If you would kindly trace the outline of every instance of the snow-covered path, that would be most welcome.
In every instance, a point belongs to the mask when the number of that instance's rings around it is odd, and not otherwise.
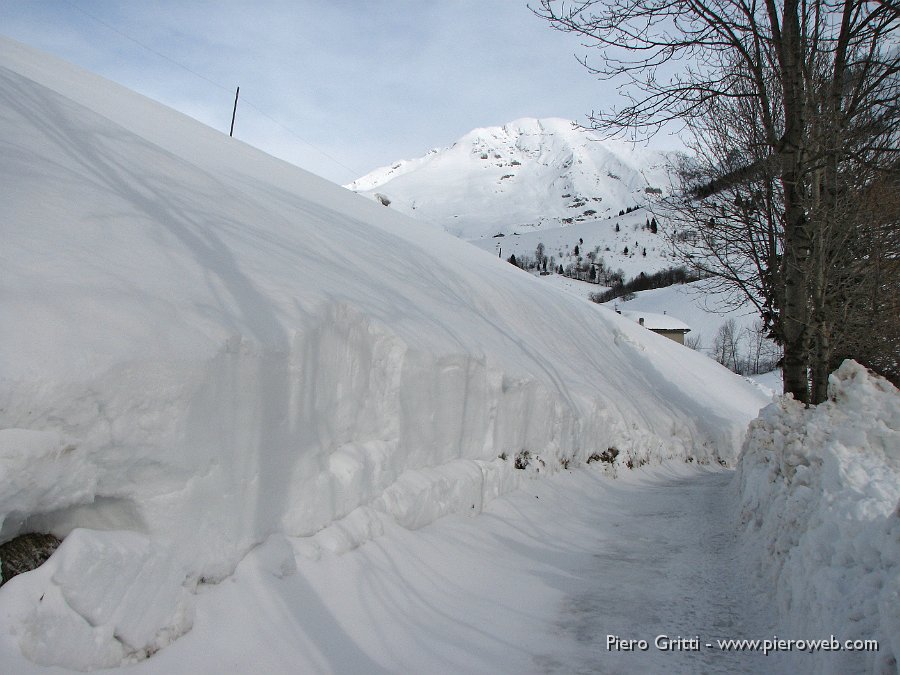
[[[718,638],[764,638],[773,634],[766,607],[751,592],[735,560],[728,471],[705,470],[688,464],[632,471],[622,468],[616,481],[591,468],[561,473],[492,502],[479,517],[450,516],[413,533],[396,527],[354,551],[338,555],[323,552],[318,560],[298,556],[298,573],[282,578],[273,575],[273,555],[251,554],[232,577],[200,594],[194,630],[135,668],[155,672],[276,672],[579,673],[656,672],[777,672],[777,657],[745,653],[726,653],[704,646]],[[653,645],[657,635],[700,639],[701,651],[662,652]],[[607,634],[650,643],[646,651],[608,651]]]
[[[575,639],[577,648],[567,656],[558,654],[558,672],[722,672],[771,672],[777,665],[775,657],[741,652],[724,652],[718,649],[717,639],[772,637],[774,611],[748,587],[737,558],[730,472],[704,472],[679,476],[657,471],[630,480],[608,484],[596,518],[595,554],[589,566],[573,571],[584,580],[584,588],[564,600],[557,622],[566,637]],[[647,651],[625,649],[627,640],[647,640]],[[622,641],[609,645],[609,635],[617,636]],[[657,636],[667,636],[660,644],[657,648]]]

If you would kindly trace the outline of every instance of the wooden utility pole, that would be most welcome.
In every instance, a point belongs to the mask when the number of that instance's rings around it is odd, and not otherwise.
[[[234,124],[235,124],[236,110],[238,102],[240,88],[238,85],[236,92],[234,104],[233,113],[231,124],[231,127],[229,135],[230,137],[233,136]]]

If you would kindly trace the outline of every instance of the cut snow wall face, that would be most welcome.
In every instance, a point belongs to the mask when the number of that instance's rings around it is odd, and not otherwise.
[[[64,433],[6,429],[0,437],[4,468],[16,461],[16,479],[0,495],[4,524],[12,535],[27,525],[70,535],[45,567],[10,581],[14,595],[45,598],[41,603],[19,602],[22,652],[37,663],[91,669],[146,657],[190,628],[190,588],[199,581],[223,579],[247,551],[274,533],[314,537],[312,548],[342,552],[382,532],[385,517],[413,530],[452,512],[479,513],[486,502],[518,486],[529,477],[585,462],[593,452],[615,445],[626,455],[648,459],[684,454],[689,450],[677,436],[666,441],[625,423],[614,411],[584,401],[584,408],[562,400],[534,379],[506,377],[479,358],[463,355],[437,356],[409,350],[405,344],[349,307],[330,306],[283,351],[263,350],[238,337],[230,341],[203,364],[129,363],[44,401],[42,410],[27,402],[7,412],[41,426],[60,416],[67,420]],[[524,455],[528,467],[515,468]]]
[[[32,573],[17,577],[4,587],[3,602],[16,625],[16,636],[22,653],[33,662],[45,666],[59,665],[70,669],[91,670],[142,660],[189,630],[194,618],[186,571],[174,553],[148,537],[130,532],[102,532],[78,529],[72,532],[48,562]]]
[[[665,439],[626,423],[617,411],[589,401],[565,401],[534,379],[507,377],[470,354],[438,356],[415,351],[350,307],[337,305],[326,309],[308,330],[293,336],[289,350],[273,351],[235,337],[205,364],[129,364],[81,385],[82,396],[73,396],[74,384],[44,403],[46,409],[18,410],[19,416],[43,426],[57,416],[67,419],[66,432],[4,431],[4,455],[24,462],[14,472],[29,488],[11,482],[0,500],[5,536],[12,537],[26,524],[65,533],[74,527],[135,530],[164,540],[180,550],[195,574],[215,578],[228,574],[244,552],[276,531],[307,537],[365,505],[391,512],[391,504],[405,513],[400,495],[423,490],[404,474],[467,460],[486,463],[527,450],[542,459],[545,471],[559,470],[565,459],[577,464],[612,445],[638,461],[688,455],[687,432]],[[429,520],[406,515],[400,518],[419,527]],[[498,494],[496,480],[477,488]],[[469,482],[465,471],[452,470],[462,484]],[[436,510],[436,517],[456,508],[446,505]],[[448,476],[431,476],[440,483]],[[380,501],[390,490],[391,500]]]

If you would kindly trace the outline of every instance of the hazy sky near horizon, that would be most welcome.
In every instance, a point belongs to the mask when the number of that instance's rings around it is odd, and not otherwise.
[[[575,36],[559,33],[529,10],[525,0],[278,0],[181,0],[0,0],[2,34],[88,69],[228,133],[236,85],[241,87],[234,137],[342,185],[394,160],[421,156],[431,148],[449,145],[472,128],[499,125],[521,117],[562,117],[585,123],[587,114],[616,100],[613,87],[590,76],[574,58],[587,52]],[[654,147],[676,147],[677,140],[662,136],[653,140]]]

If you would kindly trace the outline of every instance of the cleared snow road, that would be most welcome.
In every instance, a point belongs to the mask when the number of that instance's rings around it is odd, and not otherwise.
[[[135,668],[157,672],[338,672],[501,673],[776,672],[787,669],[779,656],[724,652],[704,646],[720,638],[767,638],[778,632],[765,618],[774,614],[753,591],[735,556],[729,485],[732,473],[678,465],[639,471],[622,470],[615,481],[593,468],[561,473],[491,503],[480,517],[450,516],[414,533],[395,527],[356,550],[338,556],[323,552],[317,561],[298,555],[298,573],[280,579],[272,573],[278,564],[268,555],[249,555],[234,576],[200,594],[194,630]],[[700,640],[700,651],[660,651],[653,643],[658,635]],[[607,635],[649,642],[647,651],[607,650]]]
[[[701,472],[675,475],[659,470],[603,486],[605,494],[598,499],[597,527],[592,545],[596,550],[590,563],[571,571],[583,580],[583,587],[563,600],[556,622],[567,639],[576,641],[575,648],[535,659],[550,672],[770,672],[790,669],[778,656],[720,650],[718,639],[771,638],[776,631],[771,619],[776,614],[762,595],[755,593],[739,561],[735,538],[730,472]]]

